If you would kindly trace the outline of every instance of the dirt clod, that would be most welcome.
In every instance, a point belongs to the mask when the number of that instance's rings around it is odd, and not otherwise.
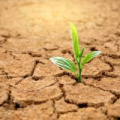
[[[17,85],[13,86],[11,90],[11,94],[13,101],[13,103],[17,103],[21,106],[25,106],[33,103],[39,103],[52,99],[57,99],[61,97],[62,95],[62,93],[59,87],[54,78],[55,77],[49,78],[51,77],[47,77],[45,81],[45,79],[43,80],[34,81],[33,79],[29,78],[27,78],[23,80]]]
[[[112,94],[109,92],[100,90],[100,89],[89,86],[83,84],[79,84],[75,86],[67,85],[64,87],[65,92],[66,96],[65,99],[72,103],[81,104],[87,104],[87,106],[93,106],[97,107],[112,103],[113,101],[116,97]]]
[[[84,109],[79,109],[78,112],[73,112],[61,115],[59,120],[65,120],[63,119],[72,120],[104,120],[102,119],[107,120],[108,120],[107,117],[108,116],[104,116],[106,115],[101,112],[101,111],[94,109],[96,108],[82,108]]]

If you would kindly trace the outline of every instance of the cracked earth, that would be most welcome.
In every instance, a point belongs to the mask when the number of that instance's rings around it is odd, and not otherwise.
[[[25,0],[0,0],[0,120],[120,120],[120,6],[120,0],[70,0],[72,1],[66,0]],[[78,84],[74,76],[66,71],[59,68],[49,61],[50,56],[63,56],[74,61],[69,31],[69,22],[72,22],[76,25],[79,32],[80,40],[80,45],[86,47],[85,53],[96,50],[102,51],[102,55],[93,60],[84,67],[82,75],[83,79],[82,83]]]

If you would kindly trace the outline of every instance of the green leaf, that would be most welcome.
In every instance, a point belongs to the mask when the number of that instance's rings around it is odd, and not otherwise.
[[[63,57],[54,57],[50,58],[51,61],[58,66],[62,68],[75,73],[77,69],[74,63],[71,61]]]
[[[85,56],[81,64],[82,67],[88,62],[90,61],[101,53],[101,51],[93,51],[95,52],[91,52]]]
[[[82,48],[82,49],[79,55],[80,59],[81,59],[84,53],[85,49],[86,48]]]
[[[71,29],[71,36],[73,48],[75,58],[77,61],[78,63],[80,59],[79,58],[80,51],[79,42],[79,38],[77,30],[74,24],[71,23],[70,25]]]

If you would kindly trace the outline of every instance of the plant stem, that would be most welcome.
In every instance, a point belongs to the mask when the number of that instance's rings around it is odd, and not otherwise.
[[[78,82],[81,83],[82,82],[82,78],[81,80],[82,77],[81,75],[82,69],[81,71],[80,63],[78,63],[78,67],[79,71],[78,76]]]

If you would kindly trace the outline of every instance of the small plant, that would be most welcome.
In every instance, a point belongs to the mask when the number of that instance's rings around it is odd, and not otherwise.
[[[71,31],[71,36],[73,48],[74,54],[75,59],[78,66],[78,70],[74,62],[63,57],[51,57],[50,60],[55,64],[63,69],[67,70],[74,73],[78,79],[79,84],[82,80],[82,75],[81,75],[84,65],[90,61],[101,53],[101,51],[96,51],[88,53],[82,60],[82,58],[85,50],[84,46],[80,51],[79,42],[79,38],[77,30],[74,24],[72,24],[70,25]]]

